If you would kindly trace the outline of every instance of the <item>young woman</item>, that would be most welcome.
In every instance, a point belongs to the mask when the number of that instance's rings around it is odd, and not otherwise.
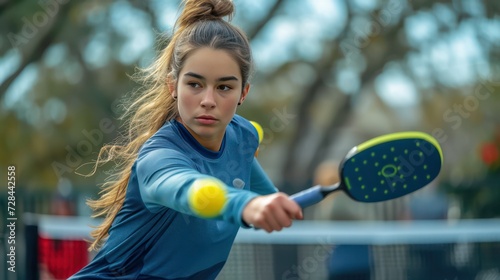
[[[252,225],[268,232],[278,231],[291,225],[293,219],[302,219],[302,212],[299,206],[284,194],[278,192],[260,166],[254,155],[258,147],[258,132],[250,122],[235,114],[237,107],[243,103],[249,91],[249,79],[252,69],[252,58],[248,41],[243,32],[222,18],[233,14],[233,3],[229,0],[187,0],[183,11],[176,23],[173,37],[156,61],[145,73],[145,89],[137,99],[132,101],[126,115],[129,119],[128,138],[124,145],[106,146],[102,150],[97,163],[120,160],[114,180],[107,182],[100,199],[88,202],[98,216],[105,216],[103,223],[92,232],[94,239],[90,249],[100,249],[95,258],[70,279],[214,279],[223,267],[239,227]]]

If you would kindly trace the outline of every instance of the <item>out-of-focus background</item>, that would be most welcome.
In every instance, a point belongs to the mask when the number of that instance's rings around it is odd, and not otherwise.
[[[250,95],[237,113],[262,124],[265,134],[259,156],[260,162],[281,191],[291,194],[317,183],[334,180],[337,164],[351,147],[381,134],[412,130],[427,132],[438,139],[444,151],[444,165],[440,176],[428,187],[410,196],[386,203],[364,204],[354,202],[339,193],[328,201],[305,211],[308,221],[390,221],[490,219],[500,218],[500,31],[500,2],[493,0],[406,1],[384,0],[273,0],[235,1],[236,13],[233,22],[247,33],[252,45],[256,68]],[[181,1],[96,1],[41,0],[37,1],[1,0],[0,5],[0,142],[2,237],[2,255],[7,261],[8,213],[8,172],[15,166],[15,195],[18,238],[22,248],[23,213],[91,216],[84,199],[95,198],[106,175],[103,170],[90,178],[76,174],[89,172],[100,148],[123,132],[120,101],[139,86],[129,78],[137,69],[150,64],[171,34]],[[273,274],[300,273],[300,265],[294,269],[275,269]],[[500,268],[493,266],[496,277],[500,278]],[[273,249],[274,254],[283,254],[283,250]],[[6,272],[5,277],[16,277]]]

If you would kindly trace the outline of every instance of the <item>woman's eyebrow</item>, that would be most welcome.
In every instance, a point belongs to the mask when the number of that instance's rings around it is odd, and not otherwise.
[[[192,77],[205,81],[206,79],[206,78],[199,74],[191,72],[188,72],[184,74],[184,76],[188,76]],[[226,81],[230,81],[233,80],[238,81],[238,78],[234,76],[224,76],[226,77],[221,77],[216,80],[220,82]]]

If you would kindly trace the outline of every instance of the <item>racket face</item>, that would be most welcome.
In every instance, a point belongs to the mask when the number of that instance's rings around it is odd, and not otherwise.
[[[353,148],[347,155],[340,167],[341,178],[344,191],[355,200],[363,202],[378,202],[397,198],[413,192],[427,185],[436,178],[442,167],[442,151],[437,141],[429,135],[421,132],[400,132],[377,137]]]

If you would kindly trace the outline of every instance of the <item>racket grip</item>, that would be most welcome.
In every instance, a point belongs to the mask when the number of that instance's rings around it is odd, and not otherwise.
[[[315,186],[295,194],[291,195],[290,198],[296,202],[303,208],[305,208],[315,204],[319,202],[324,199],[324,194],[322,193],[321,186]]]

